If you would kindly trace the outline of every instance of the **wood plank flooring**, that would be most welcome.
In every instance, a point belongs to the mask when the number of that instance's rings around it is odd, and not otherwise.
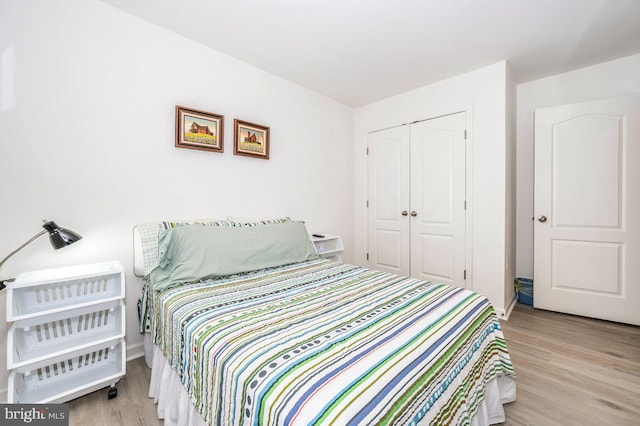
[[[149,383],[151,371],[146,365],[143,357],[127,362],[127,375],[117,383],[118,394],[116,398],[108,400],[108,388],[97,391],[69,402],[69,426],[159,426],[165,423],[157,418],[156,406],[148,396]]]
[[[640,425],[640,327],[626,325],[533,309],[529,306],[518,304],[508,321],[501,322],[516,374],[517,400],[505,406],[506,418],[505,425],[542,425],[546,426],[595,425],[610,425],[615,426]]]
[[[517,400],[505,406],[507,420],[503,425],[574,426],[613,426],[640,425],[640,327],[631,326],[538,310],[518,303],[508,322],[501,322],[517,376]],[[157,419],[155,404],[147,397],[150,372],[141,357],[127,363],[127,376],[118,383],[118,397],[112,400],[107,400],[107,388],[70,402],[70,426],[163,425],[162,421]]]

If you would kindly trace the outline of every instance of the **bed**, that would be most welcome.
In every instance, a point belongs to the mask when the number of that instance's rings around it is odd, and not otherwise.
[[[303,223],[283,219],[258,221],[208,220],[145,224],[134,227],[135,274],[147,277],[139,304],[141,331],[145,333],[145,356],[152,370],[149,394],[158,405],[158,416],[168,424],[201,425],[416,424],[456,424],[484,425],[504,422],[503,404],[515,400],[515,376],[498,319],[488,300],[477,293],[441,284],[431,283],[320,258],[315,252]]]

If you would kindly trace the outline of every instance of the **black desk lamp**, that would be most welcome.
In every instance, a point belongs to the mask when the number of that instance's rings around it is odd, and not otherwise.
[[[29,244],[41,236],[48,232],[51,244],[55,250],[68,246],[76,242],[82,238],[80,235],[72,231],[58,226],[55,222],[44,220],[43,230],[31,238],[0,261],[0,268],[10,258]],[[0,290],[4,289],[7,285],[5,283],[13,280],[4,280],[0,282]]]

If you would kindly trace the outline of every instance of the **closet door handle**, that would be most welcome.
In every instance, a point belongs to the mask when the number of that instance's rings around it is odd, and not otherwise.
[[[401,212],[402,216],[406,216],[408,215],[408,211],[406,210],[404,210]]]
[[[414,210],[415,211],[411,211],[411,213],[410,213],[412,217],[416,217],[417,216],[417,212]]]

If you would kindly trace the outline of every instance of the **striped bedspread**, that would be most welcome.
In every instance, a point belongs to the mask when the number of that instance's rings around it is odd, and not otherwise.
[[[150,329],[168,361],[180,375],[193,403],[208,423],[225,425],[392,424],[466,424],[475,413],[484,396],[485,384],[499,376],[513,376],[513,370],[499,323],[487,299],[473,292],[324,260],[313,261],[206,282],[179,286],[155,292],[151,283],[147,288],[146,298],[150,314]]]

